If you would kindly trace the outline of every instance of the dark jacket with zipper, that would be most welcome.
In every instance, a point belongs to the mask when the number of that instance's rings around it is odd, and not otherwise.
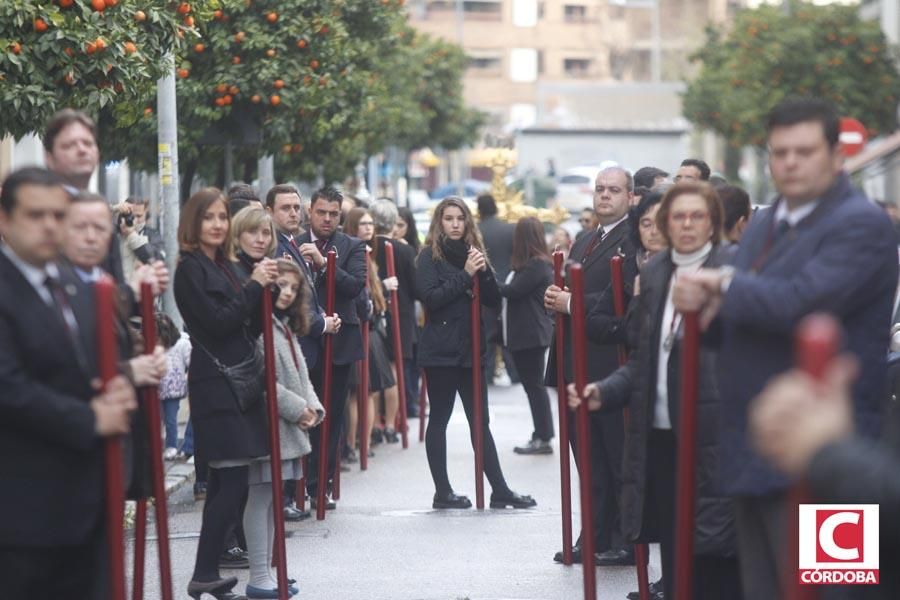
[[[416,291],[427,312],[427,319],[419,343],[417,362],[420,367],[472,367],[471,311],[473,279],[465,270],[452,265],[447,260],[435,260],[430,248],[425,247],[419,255],[416,266]],[[499,306],[501,297],[493,271],[489,269],[477,272],[480,286],[481,305],[495,308]],[[481,342],[481,365],[487,365],[487,345],[482,327]]]
[[[665,251],[652,259],[641,272],[640,293],[637,297],[637,306],[628,316],[638,320],[639,340],[627,364],[600,383],[603,410],[617,410],[627,405],[629,414],[622,474],[621,510],[623,531],[627,540],[652,541],[658,539],[658,533],[648,526],[652,519],[645,518],[648,444],[654,418],[657,399],[658,348],[663,328],[662,320],[671,279],[674,272],[670,251]],[[731,499],[724,495],[718,482],[720,424],[719,420],[720,400],[715,349],[703,346],[700,350],[700,364],[697,423],[695,555],[731,556],[735,554],[734,511]],[[670,352],[668,366],[668,400],[670,420],[677,439],[680,413],[680,338]],[[723,253],[715,247],[703,267],[715,267],[722,264]]]
[[[503,283],[499,285],[500,294],[507,299],[507,326],[503,342],[510,351],[514,351],[549,346],[553,332],[553,321],[543,304],[543,295],[548,286],[552,284],[553,270],[551,263],[534,256],[516,272],[510,284]]]

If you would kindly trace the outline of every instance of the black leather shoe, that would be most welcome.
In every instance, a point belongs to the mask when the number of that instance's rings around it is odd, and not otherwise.
[[[234,596],[230,590],[237,584],[238,580],[236,577],[230,577],[208,582],[203,582],[191,581],[188,585],[187,591],[189,596],[198,600],[204,594],[209,594],[219,598],[228,598],[228,593]]]
[[[522,446],[518,446],[513,449],[515,453],[523,455],[553,455],[553,450],[551,442],[537,439],[533,439]]]
[[[508,507],[515,508],[530,508],[536,506],[536,502],[531,496],[525,495],[521,495],[510,490],[503,494],[496,495],[492,493],[490,500],[490,508],[504,508]]]
[[[470,500],[466,496],[458,495],[451,491],[449,494],[435,494],[433,500],[433,509],[466,509],[471,508],[472,504]]]
[[[225,551],[219,558],[219,569],[249,569],[249,558],[247,552],[238,547],[234,547]]]
[[[330,495],[326,495],[326,499],[325,506],[326,510],[336,510],[336,504]],[[310,506],[312,510],[317,510],[317,499],[314,494],[310,499]]]
[[[663,600],[663,586],[662,579],[655,582],[651,582],[648,587],[650,594],[650,600]],[[639,591],[634,591],[626,595],[627,600],[640,600],[640,596]]]
[[[633,549],[612,549],[595,555],[595,566],[633,566],[636,564]]]
[[[572,560],[573,564],[581,564],[581,546],[576,544],[572,549]],[[558,563],[563,564],[563,552],[559,551],[554,555],[553,560]]]

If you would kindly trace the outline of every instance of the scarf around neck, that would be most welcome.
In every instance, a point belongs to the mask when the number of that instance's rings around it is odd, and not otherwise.
[[[453,240],[447,237],[442,236],[439,243],[443,256],[450,264],[459,269],[463,269],[468,257],[468,244],[463,240]]]
[[[703,247],[691,253],[681,253],[673,248],[671,252],[671,257],[673,262],[678,268],[685,267],[698,266],[704,262],[711,252],[712,248],[712,242],[708,241]]]

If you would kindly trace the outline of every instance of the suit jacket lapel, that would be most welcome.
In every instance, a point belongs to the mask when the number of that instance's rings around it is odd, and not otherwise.
[[[591,254],[584,262],[584,268],[586,269],[597,260],[601,257],[611,257],[609,250],[617,247],[622,244],[627,233],[627,223],[621,223],[612,230],[597,246]]]

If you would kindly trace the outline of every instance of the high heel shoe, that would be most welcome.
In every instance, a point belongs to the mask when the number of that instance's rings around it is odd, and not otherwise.
[[[213,596],[218,600],[238,600],[244,597],[234,594],[231,590],[238,582],[237,577],[230,577],[208,582],[191,581],[188,585],[187,593],[196,600],[200,600],[203,594],[209,594]]]
[[[492,494],[490,501],[490,508],[505,508],[508,506],[512,508],[530,508],[536,506],[536,502],[531,496],[525,495],[521,495],[510,490],[500,494]]]

